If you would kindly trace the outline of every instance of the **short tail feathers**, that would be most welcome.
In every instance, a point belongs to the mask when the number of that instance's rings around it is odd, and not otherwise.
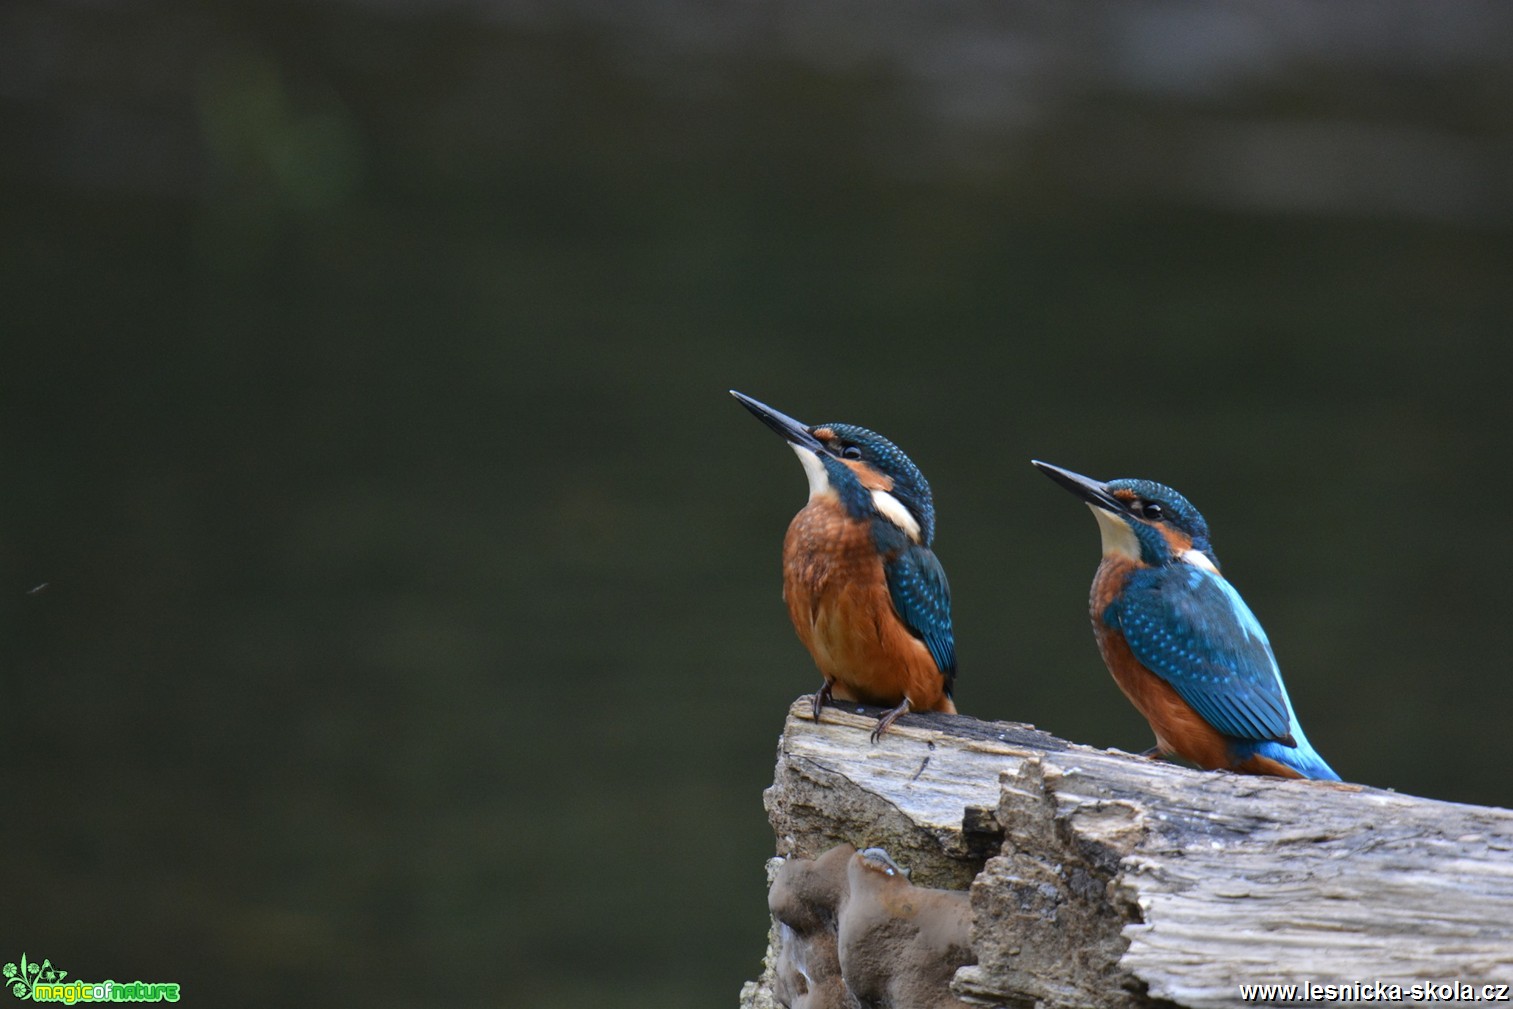
[[[1269,759],[1296,771],[1304,777],[1312,780],[1341,781],[1340,777],[1312,748],[1306,740],[1300,739],[1296,748],[1272,741],[1245,744],[1238,749],[1247,756],[1253,755]]]

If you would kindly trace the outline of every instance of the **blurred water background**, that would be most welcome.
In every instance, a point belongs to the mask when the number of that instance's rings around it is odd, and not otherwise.
[[[1346,778],[1451,800],[1512,804],[1507,573],[1513,565],[1509,327],[1513,314],[1513,6],[1491,3],[1090,3],[393,0],[239,3],[7,0],[0,8],[0,476],[0,960],[47,957],[79,979],[180,980],[189,1005],[725,1006],[760,968],[770,836],[760,802],[787,702],[818,683],[779,602],[778,544],[805,486],[792,454],[724,393],[735,386],[803,419],[872,425],[901,443],[936,486],[940,555],[955,587],[963,712],[1031,722],[1076,741],[1141,751],[1150,735],[1102,670],[1083,611],[1098,539],[1088,512],[1028,466],[1033,455],[1102,477],[1147,476],[1176,485],[1209,516],[1220,560],[1269,630],[1310,738]]]

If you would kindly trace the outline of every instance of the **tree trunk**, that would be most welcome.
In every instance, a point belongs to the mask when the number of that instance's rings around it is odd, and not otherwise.
[[[957,971],[945,996],[965,1005],[1091,1009],[1167,1006],[1206,1007],[1287,1003],[1287,992],[1243,992],[1246,985],[1300,985],[1292,1001],[1343,994],[1340,1003],[1390,1000],[1394,984],[1405,1001],[1428,985],[1441,1000],[1452,991],[1495,1005],[1513,980],[1513,811],[1417,798],[1365,787],[1214,773],[1068,743],[1028,726],[943,715],[906,716],[873,746],[868,738],[876,713],[828,707],[817,724],[805,697],[791,707],[781,740],[774,783],[764,796],[780,859],[814,859],[839,844],[884,849],[921,886],[970,891],[970,946],[976,962]],[[775,925],[764,977],[743,990],[742,1009],[774,1007],[774,968],[786,929]]]

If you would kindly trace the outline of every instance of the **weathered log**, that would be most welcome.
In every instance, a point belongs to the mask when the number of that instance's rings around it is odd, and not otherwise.
[[[1426,986],[1462,985],[1482,1002],[1494,1002],[1513,982],[1513,811],[1423,799],[1366,787],[1221,774],[1068,743],[1028,726],[943,715],[906,716],[874,745],[867,740],[876,711],[827,708],[816,724],[806,697],[791,707],[781,740],[774,784],[764,795],[780,858],[814,858],[838,844],[883,848],[923,886],[970,890],[974,965],[958,969],[950,988],[969,1005],[1013,1007],[1207,1007],[1285,1003],[1286,993],[1242,992],[1245,985],[1301,984],[1295,999],[1344,994],[1342,1002],[1377,1001],[1396,984],[1405,999]],[[781,939],[774,928],[766,975],[742,991],[744,1009],[773,1007],[772,972]]]

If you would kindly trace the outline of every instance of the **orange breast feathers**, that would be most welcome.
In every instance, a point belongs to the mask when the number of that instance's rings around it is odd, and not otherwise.
[[[1122,633],[1105,625],[1101,616],[1136,566],[1127,559],[1110,557],[1103,562],[1094,581],[1090,601],[1090,613],[1100,651],[1109,671],[1124,694],[1149,723],[1156,737],[1157,748],[1166,753],[1177,755],[1205,769],[1231,768],[1234,764],[1228,741],[1189,706],[1171,685],[1143,666],[1131,651]]]
[[[784,598],[796,631],[837,698],[893,708],[907,697],[913,710],[956,712],[944,691],[945,681],[924,643],[909,632],[893,608],[883,568],[866,522],[851,519],[833,494],[814,497],[790,524],[784,543]]]

